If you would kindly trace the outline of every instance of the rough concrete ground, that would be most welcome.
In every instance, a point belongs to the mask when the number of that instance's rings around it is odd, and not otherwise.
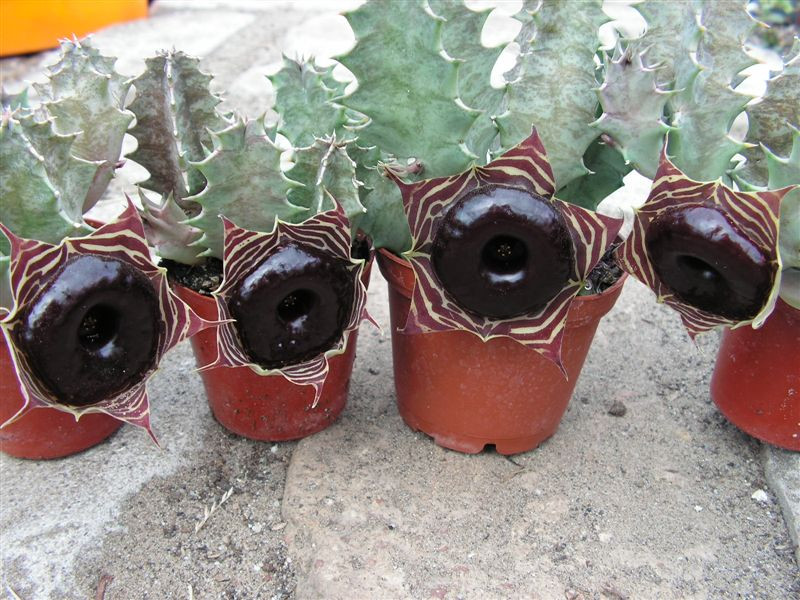
[[[537,450],[508,459],[489,451],[471,457],[444,450],[404,426],[394,406],[385,282],[374,271],[369,305],[387,336],[364,326],[347,410],[333,427],[300,443],[262,444],[228,434],[210,416],[188,344],[175,350],[152,383],[153,419],[164,449],[159,450],[140,432],[128,426],[99,447],[67,459],[40,463],[0,457],[0,525],[4,593],[22,598],[89,598],[104,590],[106,598],[469,598],[522,597],[567,598],[715,597],[784,598],[800,595],[800,571],[794,557],[800,508],[800,455],[767,449],[726,423],[709,402],[707,388],[717,343],[713,333],[692,346],[674,314],[655,304],[645,288],[630,280],[617,306],[602,323],[570,407],[557,435]],[[316,47],[340,30],[329,3],[251,2],[156,2],[149,20],[113,27],[95,36],[102,49],[121,55],[120,68],[132,74],[142,67],[141,59],[161,47],[172,46],[205,56],[204,64],[229,91],[228,102],[253,116],[263,111],[270,94],[262,73],[280,60],[280,49]],[[36,74],[54,56],[50,53],[0,62],[5,85]],[[113,203],[137,173],[130,164],[108,196]],[[628,408],[623,417],[607,414],[614,401]]]

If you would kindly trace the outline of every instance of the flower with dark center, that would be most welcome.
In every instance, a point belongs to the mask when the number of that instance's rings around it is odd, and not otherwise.
[[[403,255],[410,263],[416,282],[404,331],[408,333],[466,330],[486,340],[496,337],[508,337],[543,354],[561,368],[560,349],[570,304],[616,235],[622,222],[555,199],[555,183],[546,152],[535,130],[528,139],[483,167],[474,167],[458,175],[406,183],[390,170],[386,170],[400,188],[413,240],[412,248]]]
[[[247,366],[260,375],[281,375],[295,384],[314,386],[316,404],[327,376],[329,358],[344,352],[350,335],[356,331],[361,321],[370,318],[366,310],[366,288],[362,278],[366,260],[352,258],[349,222],[337,203],[335,209],[319,213],[300,224],[288,224],[278,220],[271,234],[240,228],[223,216],[224,229],[223,282],[214,294],[223,324],[218,329],[218,356],[214,362],[201,368]]]
[[[152,263],[140,218],[129,200],[126,210],[114,221],[83,237],[67,238],[57,245],[18,237],[0,224],[0,229],[11,242],[10,276],[13,305],[0,322],[15,365],[24,402],[9,424],[35,407],[52,407],[72,414],[77,418],[86,413],[104,413],[147,430],[151,434],[146,382],[152,376],[164,354],[177,343],[212,324],[200,318],[169,289],[165,271]]]
[[[759,327],[771,312],[777,299],[781,267],[778,246],[779,209],[781,200],[793,187],[770,191],[750,192],[735,191],[720,182],[698,182],[687,177],[662,152],[661,161],[646,202],[636,212],[631,234],[617,250],[617,258],[622,267],[653,290],[659,302],[664,302],[678,312],[691,337],[720,325],[737,326],[748,324]]]

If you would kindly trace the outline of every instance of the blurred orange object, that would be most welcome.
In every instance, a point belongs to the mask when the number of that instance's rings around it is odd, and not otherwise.
[[[79,38],[111,24],[146,17],[148,8],[148,0],[0,0],[0,56],[22,54],[57,47],[59,39],[75,36]]]

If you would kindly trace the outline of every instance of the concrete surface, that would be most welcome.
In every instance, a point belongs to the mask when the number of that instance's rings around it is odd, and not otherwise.
[[[141,431],[126,427],[104,444],[69,459],[38,463],[0,456],[0,537],[3,593],[10,598],[489,598],[787,598],[800,596],[800,570],[795,556],[800,508],[800,455],[763,447],[727,423],[709,402],[707,388],[718,339],[711,333],[692,346],[673,313],[655,303],[643,286],[629,280],[618,304],[601,325],[569,409],[557,434],[537,450],[508,459],[489,451],[472,457],[444,450],[403,425],[394,404],[385,281],[374,270],[369,307],[387,333],[385,338],[367,325],[362,329],[348,408],[332,428],[298,443],[262,444],[231,436],[211,418],[187,343],[170,354],[152,384],[153,420],[164,449],[158,450]],[[109,28],[95,36],[102,49],[121,55],[120,68],[135,75],[144,57],[163,45],[203,54],[230,104],[251,115],[263,113],[271,94],[261,75],[279,63],[281,48],[339,51],[341,27],[334,9],[354,3],[220,2],[156,2],[149,20]],[[9,87],[36,76],[54,55],[46,53],[0,62],[2,82]],[[101,209],[107,214],[141,173],[129,163]],[[610,405],[621,402],[627,409],[622,417],[609,414]]]

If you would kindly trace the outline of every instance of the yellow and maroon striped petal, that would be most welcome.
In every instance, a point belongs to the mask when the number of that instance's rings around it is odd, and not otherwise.
[[[142,222],[134,206],[128,198],[126,210],[114,221],[102,226],[88,236],[66,239],[57,245],[18,237],[1,225],[2,230],[11,242],[11,259],[10,276],[13,306],[0,322],[14,363],[24,401],[23,406],[6,424],[14,421],[35,407],[47,406],[71,413],[78,419],[83,414],[104,413],[147,430],[154,439],[150,423],[150,410],[146,387],[147,380],[154,374],[163,355],[176,344],[213,324],[202,319],[170,290],[165,271],[153,263],[145,238]],[[67,260],[76,255],[96,255],[118,259],[135,267],[149,279],[156,293],[162,322],[159,329],[154,365],[133,385],[114,396],[88,406],[73,406],[60,403],[34,374],[27,357],[15,344],[11,332],[26,308],[39,294]]]
[[[497,337],[508,337],[540,353],[563,369],[560,356],[565,324],[570,305],[594,267],[613,242],[622,222],[555,199],[554,177],[542,142],[535,130],[527,139],[484,167],[475,167],[456,176],[406,183],[389,171],[401,191],[413,241],[412,248],[403,255],[409,261],[415,276],[415,286],[404,331],[409,334],[451,330],[469,331],[485,341]],[[538,313],[500,319],[482,316],[461,307],[442,286],[433,267],[431,253],[436,234],[449,209],[463,197],[474,190],[489,185],[519,188],[542,197],[549,201],[563,217],[572,239],[574,254],[572,273],[566,285]]]
[[[758,328],[769,315],[774,307],[780,283],[780,259],[778,249],[779,208],[781,199],[792,187],[769,191],[743,192],[733,190],[720,182],[701,182],[690,179],[673,164],[662,149],[660,164],[647,199],[643,206],[637,209],[631,234],[617,250],[617,260],[623,268],[653,290],[659,302],[666,303],[680,314],[683,323],[691,337],[719,326],[735,327],[750,324]],[[754,318],[737,321],[697,308],[682,300],[659,278],[647,250],[646,235],[651,222],[666,211],[694,206],[710,207],[719,210],[730,223],[768,257],[774,274],[773,286],[764,297],[761,309]]]
[[[366,266],[366,260],[351,258],[350,225],[341,206],[334,201],[335,208],[318,214],[299,224],[290,224],[277,220],[272,232],[266,233],[243,229],[224,217],[223,281],[214,294],[221,323],[217,330],[217,358],[199,370],[221,367],[245,366],[262,376],[281,375],[296,385],[312,385],[315,391],[314,407],[318,401],[329,370],[328,359],[344,352],[349,338],[358,328],[362,320],[372,320],[366,310],[367,291],[361,276]],[[253,269],[277,249],[290,241],[322,251],[348,263],[347,268],[354,278],[354,300],[350,315],[341,337],[332,348],[306,361],[273,369],[265,368],[252,362],[245,351],[227,303],[234,291]]]

